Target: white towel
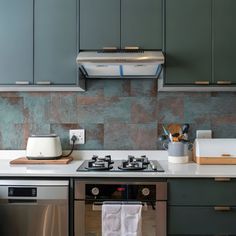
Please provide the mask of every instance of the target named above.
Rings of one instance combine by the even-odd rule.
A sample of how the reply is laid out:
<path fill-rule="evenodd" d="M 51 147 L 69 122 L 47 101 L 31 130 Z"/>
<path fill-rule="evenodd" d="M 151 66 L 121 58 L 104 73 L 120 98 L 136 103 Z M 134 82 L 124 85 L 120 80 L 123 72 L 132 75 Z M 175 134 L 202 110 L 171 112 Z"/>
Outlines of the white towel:
<path fill-rule="evenodd" d="M 112 204 L 104 204 L 102 207 L 102 236 L 142 236 L 142 215 L 141 217 L 142 209 L 142 205 L 140 204 L 135 205 L 129 204 L 114 204 L 110 203 Z"/>
<path fill-rule="evenodd" d="M 141 204 L 137 205 L 132 205 L 126 204 L 128 205 L 123 204 L 125 205 L 122 205 L 121 216 L 121 236 L 142 236 L 142 215 L 141 217 L 142 210 L 142 206 Z"/>
<path fill-rule="evenodd" d="M 113 204 L 115 205 L 109 204 L 103 204 L 102 207 L 102 236 L 121 236 L 121 208 L 122 208 L 121 204 Z"/>

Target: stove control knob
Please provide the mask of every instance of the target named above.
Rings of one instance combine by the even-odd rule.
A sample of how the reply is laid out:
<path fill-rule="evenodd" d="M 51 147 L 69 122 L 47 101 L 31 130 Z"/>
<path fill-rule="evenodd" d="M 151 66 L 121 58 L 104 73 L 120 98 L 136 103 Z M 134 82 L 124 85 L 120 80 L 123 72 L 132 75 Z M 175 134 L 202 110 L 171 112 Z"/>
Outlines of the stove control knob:
<path fill-rule="evenodd" d="M 142 193 L 144 196 L 148 196 L 150 193 L 150 189 L 145 187 L 145 188 L 142 189 Z"/>
<path fill-rule="evenodd" d="M 99 188 L 95 187 L 91 189 L 91 193 L 95 196 L 97 196 L 99 193 Z"/>

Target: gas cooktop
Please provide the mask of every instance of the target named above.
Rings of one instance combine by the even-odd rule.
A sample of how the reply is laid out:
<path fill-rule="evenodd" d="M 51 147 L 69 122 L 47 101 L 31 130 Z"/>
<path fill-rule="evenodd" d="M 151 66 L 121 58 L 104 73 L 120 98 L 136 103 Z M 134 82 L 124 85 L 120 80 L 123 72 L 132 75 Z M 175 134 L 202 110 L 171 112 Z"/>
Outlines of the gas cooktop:
<path fill-rule="evenodd" d="M 100 157 L 95 155 L 89 160 L 87 160 L 83 162 L 81 166 L 76 170 L 79 171 L 102 171 L 117 172 L 128 171 L 132 172 L 136 171 L 141 172 L 164 172 L 164 170 L 161 166 L 158 161 L 154 160 L 150 160 L 145 156 L 138 157 L 130 156 L 127 158 L 123 160 L 112 160 L 110 155 L 104 156 L 106 157 Z"/>

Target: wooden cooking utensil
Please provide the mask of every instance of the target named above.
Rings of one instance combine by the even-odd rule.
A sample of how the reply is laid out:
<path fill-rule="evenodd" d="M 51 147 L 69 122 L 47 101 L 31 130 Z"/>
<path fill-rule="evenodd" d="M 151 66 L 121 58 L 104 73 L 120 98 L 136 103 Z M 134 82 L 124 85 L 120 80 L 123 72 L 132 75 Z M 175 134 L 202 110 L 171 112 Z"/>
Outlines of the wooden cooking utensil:
<path fill-rule="evenodd" d="M 169 124 L 167 127 L 168 130 L 172 135 L 176 133 L 180 133 L 179 132 L 181 128 L 182 127 L 178 124 Z"/>

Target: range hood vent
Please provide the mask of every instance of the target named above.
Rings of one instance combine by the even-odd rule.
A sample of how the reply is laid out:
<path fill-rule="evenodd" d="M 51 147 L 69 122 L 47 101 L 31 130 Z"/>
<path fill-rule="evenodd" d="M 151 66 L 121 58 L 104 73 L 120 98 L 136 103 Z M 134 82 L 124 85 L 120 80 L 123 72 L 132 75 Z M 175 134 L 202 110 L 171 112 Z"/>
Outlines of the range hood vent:
<path fill-rule="evenodd" d="M 86 78 L 157 78 L 160 74 L 162 67 L 161 65 L 164 64 L 164 54 L 160 51 L 145 51 L 138 49 L 132 49 L 134 48 L 126 50 L 115 50 L 113 49 L 97 51 L 83 51 L 79 53 L 76 60 L 79 67 L 82 72 Z"/>

